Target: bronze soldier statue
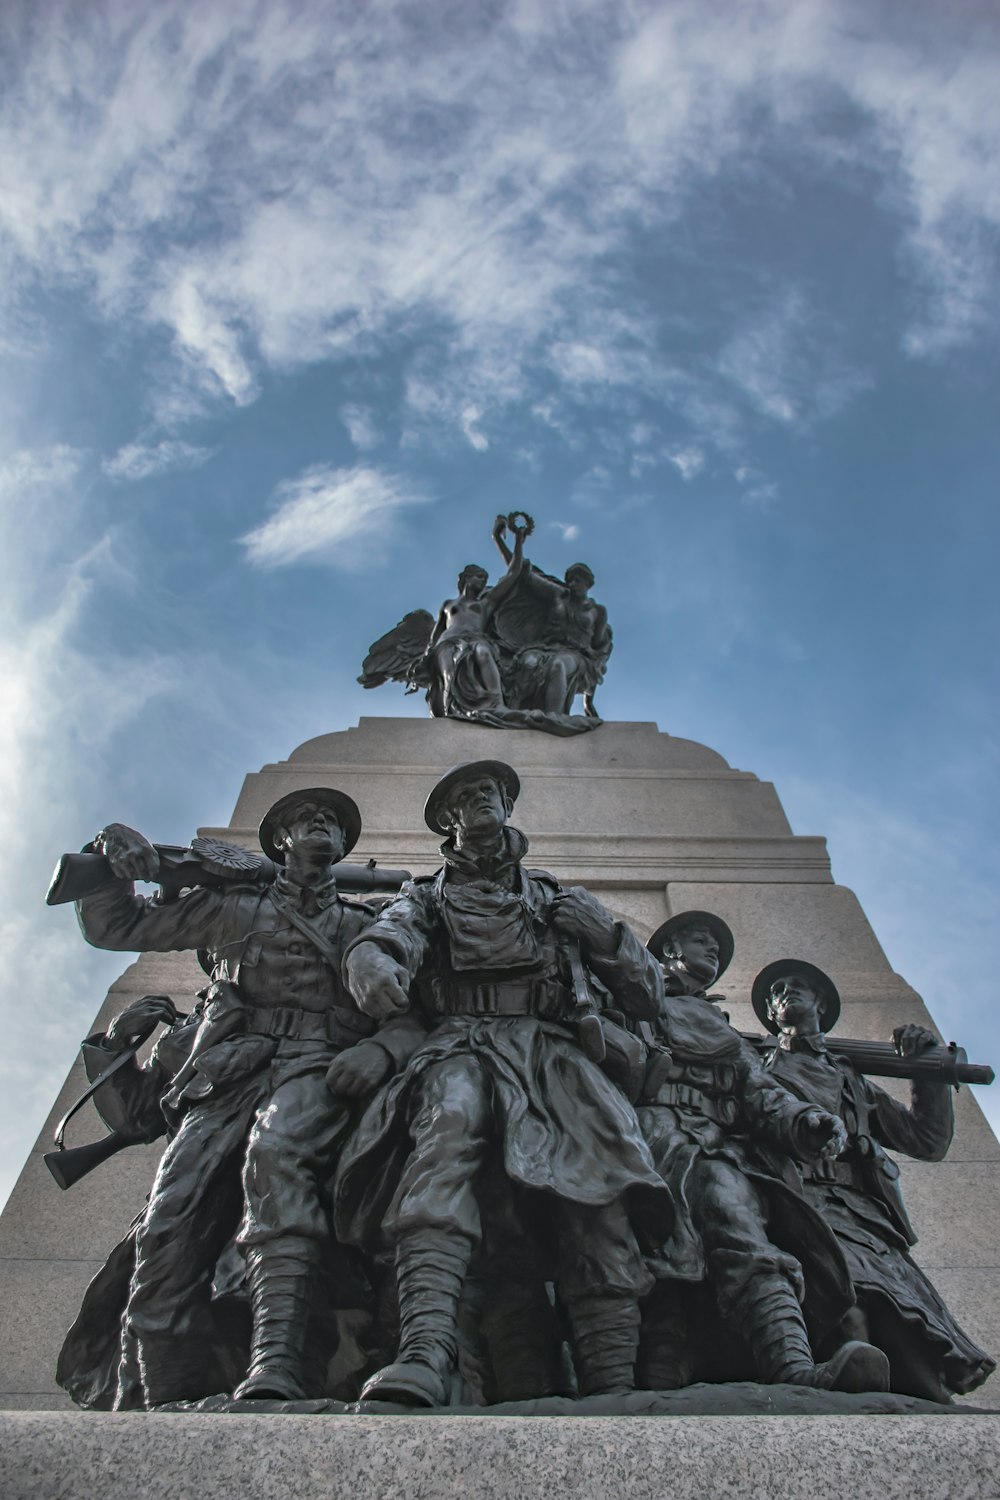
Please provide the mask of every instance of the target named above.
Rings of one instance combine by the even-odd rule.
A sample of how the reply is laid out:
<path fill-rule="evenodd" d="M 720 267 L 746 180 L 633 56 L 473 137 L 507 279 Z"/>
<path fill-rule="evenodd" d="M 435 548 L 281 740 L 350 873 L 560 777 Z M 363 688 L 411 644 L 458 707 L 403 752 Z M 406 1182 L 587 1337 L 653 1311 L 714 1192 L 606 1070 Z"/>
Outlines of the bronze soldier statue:
<path fill-rule="evenodd" d="M 684 1384 L 691 1377 L 686 1346 L 699 1343 L 688 1317 L 691 1284 L 709 1283 L 722 1329 L 742 1338 L 760 1380 L 853 1391 L 887 1389 L 888 1367 L 881 1352 L 860 1338 L 845 1342 L 825 1364 L 815 1361 L 802 1299 L 809 1293 L 811 1321 L 827 1328 L 843 1314 L 852 1297 L 840 1254 L 821 1221 L 802 1204 L 790 1157 L 812 1164 L 835 1159 L 847 1139 L 833 1103 L 802 1102 L 774 1084 L 751 1049 L 705 993 L 733 957 L 733 937 L 726 923 L 712 913 L 693 911 L 674 915 L 653 934 L 647 945 L 662 963 L 666 993 L 662 1013 L 646 1031 L 651 1045 L 637 1113 L 656 1166 L 673 1190 L 676 1213 L 674 1231 L 650 1262 L 659 1282 L 646 1305 L 640 1373 L 645 1384 L 660 1388 Z M 733 1378 L 733 1368 L 721 1362 L 721 1378 Z"/>
<path fill-rule="evenodd" d="M 955 1120 L 949 1084 L 914 1076 L 909 1108 L 864 1077 L 827 1039 L 840 1014 L 840 995 L 827 973 L 802 959 L 786 958 L 767 965 L 753 982 L 752 1001 L 757 1017 L 778 1040 L 766 1059 L 768 1073 L 801 1100 L 839 1113 L 848 1131 L 847 1150 L 836 1160 L 821 1159 L 801 1165 L 804 1195 L 835 1232 L 846 1258 L 858 1300 L 834 1335 L 834 1342 L 856 1337 L 869 1338 L 889 1356 L 892 1391 L 942 1402 L 975 1389 L 991 1375 L 996 1363 L 966 1336 L 908 1250 L 917 1241 L 898 1187 L 899 1170 L 885 1148 L 928 1162 L 942 1160 L 951 1142 Z M 900 1056 L 915 1058 L 938 1043 L 932 1031 L 919 1025 L 897 1027 L 893 1038 Z"/>
<path fill-rule="evenodd" d="M 156 1141 L 171 1131 L 161 1103 L 179 1069 L 187 1062 L 202 1021 L 203 1009 L 200 1005 L 189 1015 L 179 1015 L 169 996 L 146 995 L 127 1004 L 104 1031 L 91 1034 L 81 1044 L 81 1056 L 92 1088 L 87 1091 L 110 1133 L 101 1143 L 54 1153 L 56 1180 L 68 1187 L 64 1161 L 84 1174 L 103 1158 L 102 1144 L 107 1150 Z M 97 1409 L 140 1410 L 144 1403 L 134 1338 L 122 1324 L 135 1264 L 135 1243 L 140 1221 L 135 1221 L 89 1285 L 79 1313 L 66 1336 L 57 1362 L 56 1379 L 78 1405 Z M 218 1338 L 210 1356 L 213 1368 L 232 1385 L 238 1377 L 239 1353 L 229 1362 L 229 1343 L 215 1318 Z M 164 1027 L 147 1061 L 140 1066 L 135 1054 L 159 1026 Z"/>
<path fill-rule="evenodd" d="M 482 1232 L 481 1196 L 490 1167 L 498 1169 L 534 1224 L 551 1217 L 556 1250 L 553 1278 L 567 1313 L 580 1391 L 585 1394 L 633 1387 L 640 1297 L 651 1285 L 633 1230 L 644 1214 L 661 1228 L 669 1213 L 669 1194 L 653 1168 L 632 1108 L 582 1047 L 576 1020 L 589 975 L 598 978 L 624 1013 L 651 1017 L 658 1007 L 659 969 L 637 939 L 583 889 L 563 890 L 551 875 L 522 867 L 528 840 L 507 822 L 519 790 L 517 774 L 502 761 L 478 761 L 452 769 L 432 790 L 425 809 L 427 825 L 445 837 L 438 874 L 413 881 L 350 946 L 345 962 L 346 980 L 362 1011 L 378 1020 L 414 1010 L 429 1029 L 428 1040 L 370 1104 L 340 1162 L 335 1207 L 337 1233 L 348 1242 L 373 1246 L 383 1234 L 394 1251 L 401 1331 L 398 1359 L 369 1380 L 362 1397 L 433 1406 L 447 1403 L 455 1357 L 459 1300 Z"/>
<path fill-rule="evenodd" d="M 204 1396 L 220 1389 L 212 1361 L 211 1287 L 218 1257 L 235 1232 L 245 1260 L 253 1317 L 250 1369 L 236 1395 L 290 1399 L 309 1394 L 306 1367 L 311 1308 L 330 1297 L 319 1291 L 331 1234 L 327 1183 L 350 1122 L 349 1110 L 331 1100 L 324 1075 L 338 1054 L 375 1030 L 373 1020 L 359 1012 L 339 976 L 344 948 L 373 920 L 373 909 L 341 899 L 331 869 L 358 840 L 361 824 L 357 807 L 347 794 L 325 787 L 292 791 L 273 805 L 260 824 L 260 845 L 280 869 L 273 882 L 196 888 L 164 904 L 136 896 L 132 880 L 156 880 L 159 856 L 143 836 L 119 824 L 109 825 L 93 843 L 118 878 L 111 886 L 76 903 L 87 941 L 112 950 L 205 949 L 212 955 L 214 981 L 189 1061 L 174 1078 L 163 1104 L 175 1132 L 166 1148 L 137 1235 L 126 1325 L 136 1344 L 146 1405 Z"/>

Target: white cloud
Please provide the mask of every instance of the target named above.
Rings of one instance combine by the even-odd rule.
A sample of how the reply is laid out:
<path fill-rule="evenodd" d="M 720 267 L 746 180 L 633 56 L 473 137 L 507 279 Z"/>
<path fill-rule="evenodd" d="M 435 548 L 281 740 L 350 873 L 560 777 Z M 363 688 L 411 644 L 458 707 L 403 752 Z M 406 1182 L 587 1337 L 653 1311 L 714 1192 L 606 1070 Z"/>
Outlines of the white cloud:
<path fill-rule="evenodd" d="M 111 975 L 122 968 L 121 956 L 96 956 L 84 948 L 71 920 L 44 907 L 42 898 L 58 852 L 81 843 L 96 827 L 80 828 L 80 815 L 118 737 L 139 718 L 151 700 L 181 685 L 173 661 L 151 650 L 100 648 L 88 636 L 87 623 L 99 592 L 121 588 L 124 574 L 111 537 L 103 535 L 74 554 L 74 546 L 84 529 L 79 498 L 81 455 L 67 447 L 17 454 L 0 469 L 0 539 L 7 581 L 0 599 L 0 782 L 8 792 L 0 804 L 0 945 L 5 956 L 0 989 L 0 1026 L 7 1041 L 0 1063 L 0 1089 L 6 1108 L 0 1130 L 0 1203 L 43 1120 Z M 44 1000 L 26 1005 L 28 995 Z"/>
<path fill-rule="evenodd" d="M 161 441 L 153 446 L 136 443 L 126 444 L 102 464 L 103 471 L 113 479 L 123 481 L 137 481 L 176 470 L 199 467 L 212 455 L 212 450 L 174 439 Z"/>
<path fill-rule="evenodd" d="M 477 451 L 481 452 L 489 449 L 489 440 L 477 425 L 482 417 L 482 411 L 474 404 L 468 404 L 463 409 L 461 415 L 461 422 L 462 430 L 472 447 Z"/>
<path fill-rule="evenodd" d="M 831 416 L 871 382 L 867 374 L 848 365 L 838 351 L 840 339 L 836 330 L 820 329 L 817 315 L 799 288 L 787 288 L 741 326 L 720 350 L 715 363 L 722 377 L 739 388 L 752 407 L 766 417 L 781 424 L 801 423 Z"/>
<path fill-rule="evenodd" d="M 701 448 L 693 446 L 686 446 L 668 450 L 666 454 L 667 459 L 679 472 L 683 480 L 689 481 L 696 477 L 703 469 L 705 462 L 705 454 Z"/>
<path fill-rule="evenodd" d="M 358 557 L 357 543 L 364 543 L 369 556 L 371 544 L 385 542 L 401 509 L 424 501 L 428 498 L 389 474 L 373 468 L 336 469 L 317 464 L 293 479 L 282 482 L 273 493 L 278 509 L 263 524 L 241 538 L 250 563 L 267 569 L 315 558 L 346 566 L 356 565 Z"/>
<path fill-rule="evenodd" d="M 636 225 L 661 241 L 666 276 L 684 284 L 684 260 L 670 260 L 670 241 L 693 186 L 703 194 L 725 178 L 757 188 L 775 149 L 791 150 L 832 182 L 864 176 L 870 209 L 893 239 L 911 302 L 910 324 L 895 331 L 911 352 L 929 356 L 992 325 L 999 209 L 1000 93 L 988 41 L 989 18 L 934 16 L 926 27 L 903 28 L 888 9 L 842 0 L 759 0 L 751 6 L 619 5 L 470 7 L 461 27 L 415 23 L 409 6 L 384 4 L 375 13 L 281 0 L 236 11 L 219 0 L 188 8 L 153 0 L 141 12 L 109 0 L 82 7 L 52 0 L 44 21 L 8 46 L 8 79 L 0 109 L 0 153 L 6 165 L 0 280 L 13 313 L 33 286 L 76 286 L 116 327 L 165 328 L 174 348 L 173 383 L 149 393 L 157 411 L 181 416 L 200 401 L 252 402 L 267 371 L 379 351 L 400 335 L 419 348 L 441 338 L 440 409 L 476 445 L 484 434 L 463 412 L 523 399 L 537 410 L 559 404 L 549 391 L 553 375 L 573 397 L 608 408 L 616 392 L 639 390 L 663 398 L 693 425 L 695 442 L 716 444 L 712 412 L 740 402 L 782 424 L 825 415 L 854 395 L 863 379 L 825 338 L 799 336 L 818 317 L 828 335 L 833 318 L 803 286 L 720 339 L 719 364 L 668 376 L 672 326 L 659 309 L 614 279 Z"/>
<path fill-rule="evenodd" d="M 58 488 L 67 484 L 77 475 L 83 456 L 80 451 L 67 444 L 57 444 L 45 449 L 22 450 L 0 465 L 0 502 L 10 499 L 16 500 L 27 491 L 39 488 L 47 489 Z"/>
<path fill-rule="evenodd" d="M 750 507 L 765 511 L 769 510 L 778 496 L 778 485 L 752 466 L 744 465 L 734 470 L 734 476 L 741 487 L 741 500 Z"/>
<path fill-rule="evenodd" d="M 369 450 L 378 443 L 378 434 L 372 410 L 361 405 L 347 404 L 340 409 L 339 416 L 345 427 L 354 446 L 361 451 Z"/>
<path fill-rule="evenodd" d="M 571 542 L 577 540 L 580 536 L 580 527 L 574 523 L 566 523 L 559 521 L 551 521 L 547 524 L 560 532 L 564 542 Z"/>
<path fill-rule="evenodd" d="M 257 382 L 243 351 L 241 331 L 228 317 L 217 287 L 207 299 L 190 272 L 185 270 L 162 302 L 162 315 L 172 326 L 181 349 L 192 358 L 196 368 L 207 378 L 210 388 L 218 387 L 238 406 L 247 405 L 257 395 Z"/>

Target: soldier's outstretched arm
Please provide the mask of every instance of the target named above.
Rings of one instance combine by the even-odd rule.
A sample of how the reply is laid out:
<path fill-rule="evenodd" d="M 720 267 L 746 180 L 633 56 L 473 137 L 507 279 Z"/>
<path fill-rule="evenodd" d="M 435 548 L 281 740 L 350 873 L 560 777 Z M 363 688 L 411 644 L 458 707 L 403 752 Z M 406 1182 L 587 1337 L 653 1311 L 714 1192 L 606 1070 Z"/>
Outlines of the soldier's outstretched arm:
<path fill-rule="evenodd" d="M 360 1010 L 380 1020 L 386 1020 L 405 1011 L 409 1005 L 409 986 L 427 952 L 436 917 L 433 892 L 427 882 L 408 882 L 368 928 L 349 945 L 344 958 L 344 980 Z"/>
<path fill-rule="evenodd" d="M 810 1162 L 822 1157 L 835 1157 L 845 1148 L 848 1139 L 842 1121 L 836 1116 L 796 1097 L 764 1069 L 748 1044 L 742 1042 L 737 1067 L 737 1077 L 742 1116 L 749 1133 L 801 1161 Z"/>

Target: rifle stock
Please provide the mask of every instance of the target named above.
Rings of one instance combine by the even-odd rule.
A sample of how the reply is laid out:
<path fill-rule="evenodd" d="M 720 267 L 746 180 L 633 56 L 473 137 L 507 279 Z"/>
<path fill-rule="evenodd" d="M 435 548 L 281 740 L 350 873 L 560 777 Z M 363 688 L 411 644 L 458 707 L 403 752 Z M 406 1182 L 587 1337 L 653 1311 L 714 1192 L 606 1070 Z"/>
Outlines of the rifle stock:
<path fill-rule="evenodd" d="M 128 1135 L 119 1131 L 113 1131 L 99 1140 L 74 1147 L 59 1148 L 44 1154 L 43 1160 L 60 1189 L 67 1190 L 105 1161 L 127 1147 L 144 1143 L 142 1138 Z"/>

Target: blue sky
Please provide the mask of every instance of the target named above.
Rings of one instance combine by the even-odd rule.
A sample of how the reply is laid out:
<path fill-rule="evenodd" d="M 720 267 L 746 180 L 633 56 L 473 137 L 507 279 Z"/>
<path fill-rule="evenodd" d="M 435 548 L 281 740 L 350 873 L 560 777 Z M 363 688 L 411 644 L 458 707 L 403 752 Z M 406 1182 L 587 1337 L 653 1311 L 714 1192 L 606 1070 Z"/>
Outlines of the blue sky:
<path fill-rule="evenodd" d="M 117 817 L 166 842 L 228 819 L 244 773 L 366 713 L 423 712 L 394 688 L 366 694 L 353 682 L 368 643 L 408 608 L 436 608 L 466 560 L 492 562 L 488 531 L 495 512 L 524 507 L 539 521 L 533 551 L 552 572 L 581 556 L 593 564 L 617 637 L 601 712 L 703 741 L 777 785 L 796 832 L 828 835 L 836 878 L 856 889 L 892 962 L 977 1060 L 999 1060 L 997 909 L 997 256 L 1000 226 L 998 12 L 986 3 L 637 3 L 620 0 L 423 0 L 409 4 L 8 2 L 0 15 L 0 533 L 6 564 L 0 623 L 4 980 L 0 1194 L 11 1183 L 119 960 L 85 950 L 70 916 L 40 904 L 54 857 Z M 1000 1125 L 996 1092 L 979 1098 Z"/>

